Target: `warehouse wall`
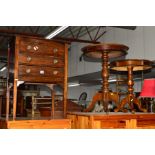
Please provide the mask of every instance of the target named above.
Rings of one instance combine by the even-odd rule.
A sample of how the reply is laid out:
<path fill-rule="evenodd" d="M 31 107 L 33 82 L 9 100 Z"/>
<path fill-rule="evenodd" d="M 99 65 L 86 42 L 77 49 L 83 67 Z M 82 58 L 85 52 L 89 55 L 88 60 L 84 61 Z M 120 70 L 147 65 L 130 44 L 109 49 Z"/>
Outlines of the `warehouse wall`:
<path fill-rule="evenodd" d="M 103 42 L 107 42 L 124 44 L 128 46 L 129 46 L 128 54 L 127 54 L 126 58 L 131 59 L 144 59 L 155 60 L 155 27 L 147 26 L 148 27 L 143 27 L 139 26 L 134 30 L 129 30 L 117 28 L 111 28 L 113 27 L 106 28 L 107 33 L 105 33 L 103 37 L 98 41 Z M 69 53 L 69 77 L 80 75 L 97 71 L 101 71 L 101 64 L 99 63 L 90 62 L 82 61 L 80 63 L 79 58 L 82 54 L 81 49 L 82 47 L 87 45 L 88 44 L 80 43 L 72 43 L 71 46 L 71 50 Z M 73 98 L 80 94 L 81 91 L 82 93 L 82 89 L 86 91 L 90 97 L 89 98 L 93 96 L 91 95 L 95 92 L 96 88 L 96 87 L 89 88 L 85 87 L 77 87 L 73 88 L 69 88 L 69 92 L 68 96 Z M 141 81 L 137 82 L 135 82 L 135 86 L 134 87 L 136 92 L 141 91 Z M 89 39 L 89 38 L 88 34 L 86 36 L 81 39 Z M 92 36 L 95 35 L 96 31 L 95 31 L 91 33 Z"/>
<path fill-rule="evenodd" d="M 98 41 L 103 42 L 118 43 L 127 45 L 129 48 L 126 58 L 131 58 L 144 59 L 154 60 L 155 58 L 154 49 L 155 51 L 155 27 L 148 26 L 146 27 L 137 27 L 136 30 L 129 30 L 117 28 L 107 28 L 107 33 L 103 34 L 105 35 Z M 80 49 L 88 44 L 80 43 L 72 43 L 71 46 L 71 50 L 69 53 L 69 76 L 73 76 L 80 75 L 101 70 L 101 64 L 99 63 L 90 62 L 82 61 L 80 63 L 79 58 L 80 57 L 82 53 Z M 89 39 L 89 37 L 87 34 L 86 36 L 81 39 Z M 95 31 L 91 33 L 94 34 L 95 34 L 96 31 Z"/>

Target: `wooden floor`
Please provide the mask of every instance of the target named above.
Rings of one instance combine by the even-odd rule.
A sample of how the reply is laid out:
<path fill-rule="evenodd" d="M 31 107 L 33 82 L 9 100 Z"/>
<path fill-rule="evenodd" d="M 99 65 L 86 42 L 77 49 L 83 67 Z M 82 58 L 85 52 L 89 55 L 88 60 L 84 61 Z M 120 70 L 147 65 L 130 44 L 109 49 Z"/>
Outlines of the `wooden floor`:
<path fill-rule="evenodd" d="M 25 120 L 19 119 L 14 121 L 12 120 L 7 121 L 3 119 L 0 119 L 0 128 L 3 129 L 70 129 L 71 127 L 71 121 L 68 119 L 40 119 L 42 120 L 37 119 L 29 120 Z"/>
<path fill-rule="evenodd" d="M 79 112 L 73 112 L 67 114 L 67 118 L 71 119 L 71 128 L 76 129 L 112 129 L 116 128 L 137 129 L 155 129 L 155 113 L 134 113 L 136 114 L 128 113 L 111 113 L 105 114 L 107 113 L 103 113 Z"/>

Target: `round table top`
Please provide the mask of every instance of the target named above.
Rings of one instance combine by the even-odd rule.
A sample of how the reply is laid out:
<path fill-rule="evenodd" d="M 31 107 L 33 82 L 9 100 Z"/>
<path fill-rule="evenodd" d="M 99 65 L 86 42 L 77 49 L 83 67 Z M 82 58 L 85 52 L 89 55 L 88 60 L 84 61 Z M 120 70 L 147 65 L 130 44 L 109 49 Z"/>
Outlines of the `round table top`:
<path fill-rule="evenodd" d="M 122 44 L 108 43 L 101 43 L 99 44 L 95 44 L 86 46 L 81 49 L 86 56 L 92 58 L 97 58 L 101 59 L 102 57 L 102 53 L 106 52 L 108 53 L 108 57 L 110 58 L 114 58 L 123 56 L 127 54 L 127 50 L 130 48 Z"/>
<path fill-rule="evenodd" d="M 133 71 L 139 71 L 146 70 L 152 68 L 152 66 L 153 62 L 148 60 L 138 59 L 125 59 L 127 60 L 122 60 L 114 61 L 110 63 L 110 67 L 112 70 L 119 71 L 128 71 L 128 67 L 131 66 L 133 67 Z"/>

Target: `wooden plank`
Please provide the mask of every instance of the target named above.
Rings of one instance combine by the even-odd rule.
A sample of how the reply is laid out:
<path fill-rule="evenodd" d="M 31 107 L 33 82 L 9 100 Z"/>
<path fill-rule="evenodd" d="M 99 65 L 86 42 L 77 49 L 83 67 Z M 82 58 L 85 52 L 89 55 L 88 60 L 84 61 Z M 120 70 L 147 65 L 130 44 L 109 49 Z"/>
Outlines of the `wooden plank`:
<path fill-rule="evenodd" d="M 132 119 L 130 120 L 126 120 L 126 127 L 125 128 L 129 129 L 133 129 L 137 128 L 137 120 L 136 119 Z"/>
<path fill-rule="evenodd" d="M 58 119 L 60 120 L 55 119 L 53 120 L 19 120 L 11 121 L 7 121 L 7 128 L 10 129 L 70 129 L 71 127 L 71 123 L 69 119 Z"/>
<path fill-rule="evenodd" d="M 101 121 L 94 121 L 94 125 L 93 129 L 101 129 Z"/>
<path fill-rule="evenodd" d="M 94 125 L 95 125 L 94 122 L 94 118 L 95 117 L 91 116 L 89 118 L 89 128 L 93 128 L 91 129 L 95 128 Z"/>
<path fill-rule="evenodd" d="M 89 121 L 88 123 L 89 118 L 86 116 L 78 116 L 77 120 L 78 119 L 77 121 L 78 125 L 79 130 L 80 129 L 89 129 Z"/>
<path fill-rule="evenodd" d="M 76 124 L 77 125 L 76 119 L 77 121 L 76 116 L 77 115 L 67 115 L 67 119 L 70 119 L 71 121 L 71 129 L 76 129 L 77 128 Z"/>

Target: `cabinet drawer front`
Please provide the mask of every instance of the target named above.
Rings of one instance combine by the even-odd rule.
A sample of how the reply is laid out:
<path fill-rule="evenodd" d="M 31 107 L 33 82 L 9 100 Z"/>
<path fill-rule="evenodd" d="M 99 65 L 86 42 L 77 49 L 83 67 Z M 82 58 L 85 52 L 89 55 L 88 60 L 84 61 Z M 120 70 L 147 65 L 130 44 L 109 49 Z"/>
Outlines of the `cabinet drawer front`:
<path fill-rule="evenodd" d="M 60 68 L 43 67 L 39 66 L 33 66 L 19 65 L 19 77 L 25 76 L 27 77 L 32 76 L 36 78 L 36 79 L 41 77 L 44 81 L 44 77 L 58 78 L 58 77 L 63 79 L 64 75 L 64 70 Z"/>
<path fill-rule="evenodd" d="M 19 80 L 29 82 L 33 83 L 31 82 L 40 83 L 47 83 L 58 84 L 63 83 L 64 79 L 59 77 L 40 77 L 40 76 L 36 78 L 35 76 L 29 76 L 23 75 L 25 76 L 19 76 Z"/>
<path fill-rule="evenodd" d="M 20 47 L 19 51 L 22 52 L 28 52 L 36 54 L 36 57 L 38 54 L 42 55 L 46 55 L 44 54 L 48 55 L 59 56 L 59 57 L 64 56 L 65 47 L 64 44 L 58 43 L 51 41 L 47 40 L 31 39 L 24 37 L 26 38 L 22 37 L 24 38 L 21 38 L 20 43 Z"/>
<path fill-rule="evenodd" d="M 30 53 L 28 54 L 19 54 L 19 64 L 34 65 L 41 65 L 45 66 L 60 67 L 64 67 L 64 59 L 59 58 L 61 57 L 46 56 L 35 56 L 35 54 Z"/>

